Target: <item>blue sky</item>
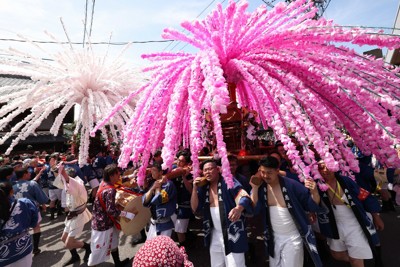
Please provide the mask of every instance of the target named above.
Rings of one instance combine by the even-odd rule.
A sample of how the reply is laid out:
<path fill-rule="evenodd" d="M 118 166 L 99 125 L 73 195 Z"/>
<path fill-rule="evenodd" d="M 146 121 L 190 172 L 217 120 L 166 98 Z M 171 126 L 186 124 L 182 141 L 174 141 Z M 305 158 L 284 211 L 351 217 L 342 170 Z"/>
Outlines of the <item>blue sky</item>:
<path fill-rule="evenodd" d="M 215 6 L 219 2 L 224 0 L 170 0 L 166 1 L 156 0 L 149 1 L 129 0 L 99 0 L 95 2 L 94 15 L 91 40 L 95 42 L 108 41 L 112 32 L 112 42 L 131 41 L 162 40 L 161 33 L 164 28 L 169 27 L 181 29 L 179 25 L 183 20 L 193 20 L 197 17 L 204 18 Z M 0 0 L 0 38 L 19 38 L 16 34 L 21 34 L 35 40 L 50 40 L 44 33 L 45 29 L 54 35 L 60 40 L 66 40 L 59 18 L 62 17 L 70 38 L 74 42 L 81 42 L 83 38 L 83 24 L 86 1 L 82 0 L 67 1 L 41 0 Z M 332 0 L 325 14 L 326 18 L 333 19 L 336 23 L 344 25 L 356 25 L 392 27 L 396 16 L 399 0 Z M 124 55 L 125 60 L 134 65 L 142 65 L 147 63 L 139 58 L 141 54 L 155 52 L 164 50 L 168 43 L 151 43 L 149 44 L 133 44 Z M 36 51 L 31 44 L 24 44 L 13 42 L 0 41 L 0 49 L 4 49 L 10 46 L 45 57 L 49 56 Z M 59 45 L 50 44 L 46 45 L 39 45 L 51 54 L 61 48 Z M 105 54 L 107 49 L 106 45 L 96 45 L 94 50 L 100 54 Z M 250 11 L 254 10 L 258 5 L 264 5 L 263 1 L 250 0 Z M 116 46 L 109 49 L 110 55 L 116 55 L 122 50 L 122 46 Z M 183 47 L 184 43 L 175 47 L 174 51 Z M 90 0 L 88 14 L 90 15 L 92 1 Z M 175 45 L 171 45 L 165 50 L 168 51 Z M 203 14 L 199 14 L 211 3 Z M 223 6 L 227 4 L 229 0 L 225 0 Z M 361 51 L 369 49 L 367 48 L 357 50 Z M 191 49 L 185 46 L 184 50 Z"/>

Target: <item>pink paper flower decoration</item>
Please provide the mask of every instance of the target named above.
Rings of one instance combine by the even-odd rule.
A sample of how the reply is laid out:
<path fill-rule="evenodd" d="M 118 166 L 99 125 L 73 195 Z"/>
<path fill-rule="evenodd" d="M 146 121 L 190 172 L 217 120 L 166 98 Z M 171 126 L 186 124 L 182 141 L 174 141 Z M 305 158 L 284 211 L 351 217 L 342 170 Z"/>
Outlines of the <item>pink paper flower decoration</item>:
<path fill-rule="evenodd" d="M 12 60 L 3 60 L 0 64 L 0 73 L 28 76 L 34 81 L 28 84 L 3 87 L 1 90 L 8 90 L 13 93 L 0 95 L 0 103 L 6 103 L 0 109 L 0 130 L 4 129 L 15 117 L 27 111 L 31 111 L 22 121 L 11 127 L 11 130 L 0 139 L 0 144 L 2 144 L 13 135 L 16 135 L 6 152 L 8 155 L 21 140 L 25 140 L 30 135 L 34 135 L 36 130 L 52 111 L 61 108 L 61 112 L 57 116 L 50 130 L 52 134 L 57 135 L 64 119 L 69 110 L 76 105 L 81 106 L 76 123 L 75 134 L 80 133 L 79 164 L 83 165 L 87 162 L 89 147 L 89 135 L 95 124 L 106 116 L 116 105 L 121 107 L 108 122 L 113 140 L 119 139 L 117 128 L 122 129 L 129 117 L 133 113 L 134 101 L 139 85 L 136 73 L 130 69 L 120 56 L 114 59 L 108 58 L 107 54 L 103 56 L 96 55 L 91 46 L 75 49 L 71 45 L 65 46 L 51 35 L 46 33 L 50 38 L 59 43 L 60 51 L 55 53 L 47 53 L 52 60 L 44 60 L 33 53 L 24 52 L 11 48 L 7 51 L 16 57 Z M 46 52 L 46 50 L 35 43 L 31 42 L 35 48 Z M 106 130 L 101 128 L 104 139 L 108 140 Z M 29 42 L 24 36 L 19 36 Z M 124 97 L 126 98 L 119 104 Z"/>
<path fill-rule="evenodd" d="M 313 20 L 316 10 L 313 6 L 313 1 L 299 0 L 288 5 L 281 3 L 268 12 L 264 5 L 251 13 L 246 12 L 248 5 L 246 1 L 231 2 L 225 10 L 220 5 L 202 21 L 183 22 L 182 26 L 189 34 L 171 29 L 164 29 L 163 38 L 185 42 L 197 48 L 199 52 L 195 54 L 180 52 L 161 52 L 142 56 L 155 64 L 144 70 L 151 73 L 152 77 L 147 85 L 131 119 L 124 130 L 124 142 L 119 164 L 124 167 L 130 160 L 138 161 L 140 156 L 143 163 L 139 184 L 143 183 L 144 169 L 150 154 L 159 146 L 163 147 L 164 168 L 170 167 L 179 146 L 183 140 L 189 139 L 188 145 L 192 153 L 194 176 L 198 175 L 199 163 L 197 156 L 203 144 L 201 136 L 201 126 L 204 119 L 201 115 L 201 109 L 209 110 L 213 121 L 218 153 L 222 160 L 222 173 L 229 187 L 233 184 L 221 128 L 220 113 L 225 113 L 229 100 L 227 82 L 236 83 L 239 105 L 258 111 L 263 127 L 272 126 L 277 138 L 282 141 L 290 159 L 301 178 L 309 177 L 320 178 L 316 165 L 315 154 L 306 146 L 311 143 L 332 171 L 357 171 L 358 165 L 339 129 L 345 128 L 351 135 L 363 153 L 374 153 L 381 162 L 388 165 L 399 164 L 399 159 L 395 157 L 395 150 L 389 147 L 399 141 L 400 128 L 396 121 L 400 116 L 400 79 L 379 60 L 358 54 L 352 50 L 334 44 L 344 42 L 360 45 L 371 45 L 393 48 L 400 45 L 400 38 L 365 28 L 342 27 L 324 19 Z M 305 149 L 302 158 L 287 134 L 289 128 L 294 129 L 296 138 Z M 393 114 L 390 118 L 387 109 Z"/>

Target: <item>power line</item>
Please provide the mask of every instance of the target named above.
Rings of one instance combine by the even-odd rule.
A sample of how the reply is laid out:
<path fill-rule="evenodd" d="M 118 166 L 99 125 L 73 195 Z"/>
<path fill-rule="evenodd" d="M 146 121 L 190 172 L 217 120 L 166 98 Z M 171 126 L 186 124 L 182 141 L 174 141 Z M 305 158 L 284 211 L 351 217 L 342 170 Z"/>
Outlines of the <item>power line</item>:
<path fill-rule="evenodd" d="M 274 7 L 273 3 L 277 0 L 268 1 L 262 0 L 266 5 L 272 8 L 274 8 Z"/>
<path fill-rule="evenodd" d="M 196 17 L 196 19 L 199 18 L 211 5 L 217 0 L 213 0 L 199 13 Z M 180 41 L 179 41 L 169 50 L 171 51 L 178 45 L 182 42 Z M 164 52 L 174 41 L 172 42 L 166 46 L 163 50 Z M 182 31 L 184 32 L 187 30 Z M 227 0 L 223 0 L 225 1 Z"/>
<path fill-rule="evenodd" d="M 216 1 L 214 0 L 209 4 L 209 5 L 200 12 L 200 14 L 195 17 L 198 18 Z M 224 0 L 222 3 L 225 1 L 227 0 Z"/>
<path fill-rule="evenodd" d="M 176 43 L 170 50 L 170 51 L 174 50 L 174 48 L 178 46 L 181 42 L 182 41 L 180 41 L 176 42 Z M 174 41 L 173 40 L 173 42 L 174 42 Z M 171 42 L 171 44 L 172 44 L 172 43 Z M 168 46 L 167 45 L 167 47 L 168 47 Z M 165 50 L 165 49 L 164 48 L 164 50 Z"/>
<path fill-rule="evenodd" d="M 172 42 L 175 40 L 147 40 L 145 41 L 133 41 L 113 42 L 91 42 L 91 44 L 98 45 L 126 45 L 131 43 L 136 44 L 157 43 L 161 43 Z M 19 39 L 9 38 L 0 38 L 0 41 L 20 42 L 23 43 L 32 43 L 53 44 L 71 44 L 76 45 L 83 44 L 83 42 L 64 42 L 50 41 L 30 40 Z"/>
<path fill-rule="evenodd" d="M 189 43 L 185 43 L 180 49 L 181 50 L 183 50 L 188 44 Z M 224 0 L 220 3 L 222 4 L 227 0 Z M 240 2 L 238 1 L 240 0 L 235 0 L 236 3 Z M 172 51 L 174 47 L 175 49 L 176 44 L 175 46 L 171 49 Z"/>

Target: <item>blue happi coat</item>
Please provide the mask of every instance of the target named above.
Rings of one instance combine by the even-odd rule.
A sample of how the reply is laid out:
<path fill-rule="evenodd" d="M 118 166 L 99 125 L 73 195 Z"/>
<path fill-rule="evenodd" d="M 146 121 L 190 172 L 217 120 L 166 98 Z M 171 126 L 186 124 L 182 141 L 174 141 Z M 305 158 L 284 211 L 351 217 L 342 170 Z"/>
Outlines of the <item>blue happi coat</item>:
<path fill-rule="evenodd" d="M 97 175 L 94 168 L 93 168 L 91 164 L 87 163 L 81 168 L 83 175 L 88 182 L 92 180 L 97 179 Z"/>
<path fill-rule="evenodd" d="M 245 229 L 244 220 L 244 216 L 251 216 L 253 213 L 253 208 L 251 199 L 250 199 L 240 183 L 234 178 L 234 186 L 229 190 L 224 180 L 221 176 L 219 180 L 221 184 L 221 194 L 224 206 L 225 215 L 225 219 L 227 223 L 227 229 L 223 229 L 223 231 L 227 231 L 227 240 L 225 240 L 225 254 L 234 253 L 242 253 L 248 250 L 247 234 Z M 209 185 L 197 188 L 199 202 L 198 205 L 197 212 L 203 211 L 204 219 L 203 217 L 204 243 L 205 247 L 209 247 L 211 242 L 211 232 L 213 225 L 210 212 L 209 193 Z M 243 206 L 244 210 L 241 217 L 238 221 L 234 222 L 229 221 L 228 215 L 231 210 L 237 206 L 237 204 Z"/>
<path fill-rule="evenodd" d="M 152 216 L 152 223 L 155 223 L 158 235 L 160 232 L 168 230 L 174 228 L 173 222 L 170 217 L 175 213 L 177 200 L 177 191 L 175 186 L 172 181 L 167 181 L 166 183 L 162 184 L 160 192 L 155 194 L 151 200 L 147 204 L 145 201 L 145 194 L 142 198 L 143 202 L 143 205 L 150 208 Z"/>
<path fill-rule="evenodd" d="M 178 220 L 179 219 L 188 219 L 192 216 L 192 211 L 190 205 L 191 194 L 192 193 L 187 190 L 183 181 L 184 177 L 178 177 L 173 180 L 175 187 L 176 185 L 177 193 L 177 202 L 178 206 L 176 211 Z M 193 180 L 193 175 L 189 174 L 186 179 L 190 181 L 191 180 Z"/>
<path fill-rule="evenodd" d="M 234 176 L 234 177 L 242 186 L 245 191 L 246 191 L 249 195 L 251 191 L 251 187 L 249 183 L 249 179 L 245 176 L 239 173 L 235 173 Z"/>
<path fill-rule="evenodd" d="M 47 163 L 45 165 L 46 168 L 42 175 L 42 178 L 44 174 L 47 179 L 48 187 L 53 190 L 58 188 L 53 185 L 54 179 L 55 181 L 56 176 L 52 170 L 51 166 Z"/>
<path fill-rule="evenodd" d="M 359 165 L 360 171 L 361 172 L 353 174 L 355 175 L 356 183 L 361 187 L 367 190 L 372 193 L 376 190 L 377 184 L 375 176 L 375 170 L 377 170 L 370 165 L 371 164 L 366 164 L 362 162 L 361 161 Z M 385 171 L 386 178 L 389 183 L 393 183 L 395 175 L 394 174 L 396 169 L 394 168 L 386 168 Z"/>
<path fill-rule="evenodd" d="M 34 202 L 35 204 L 40 205 L 45 204 L 50 200 L 40 187 L 37 182 L 33 181 L 18 180 L 13 186 L 14 194 L 17 199 L 22 198 L 27 198 Z"/>
<path fill-rule="evenodd" d="M 311 228 L 306 211 L 311 212 L 325 212 L 328 210 L 322 205 L 316 204 L 311 197 L 309 190 L 300 183 L 292 179 L 285 177 L 279 177 L 281 188 L 287 207 L 307 249 L 316 267 L 323 266 L 317 250 L 315 236 Z M 267 184 L 263 183 L 261 184 L 258 190 L 258 201 L 255 207 L 255 214 L 261 213 L 264 227 L 264 242 L 267 255 L 274 257 L 273 253 L 274 249 L 273 230 L 269 228 L 270 223 L 268 222 L 266 206 L 267 200 L 266 196 L 267 188 Z"/>
<path fill-rule="evenodd" d="M 374 247 L 380 243 L 379 238 L 372 220 L 368 217 L 367 212 L 374 213 L 380 212 L 381 208 L 377 199 L 373 196 L 369 194 L 365 199 L 360 200 L 359 197 L 361 188 L 351 178 L 335 174 L 336 178 L 343 190 L 348 200 L 353 212 L 361 227 L 368 231 L 366 235 L 372 250 L 374 253 Z M 322 201 L 328 206 L 329 212 L 322 214 L 318 214 L 318 220 L 321 232 L 321 233 L 327 237 L 335 239 L 339 239 L 339 236 L 335 219 L 327 192 L 320 192 Z"/>
<path fill-rule="evenodd" d="M 38 209 L 32 201 L 26 198 L 22 198 L 17 200 L 17 201 L 9 219 L 0 230 L 0 266 L 5 266 L 15 262 L 23 258 L 32 252 L 32 241 L 29 232 L 29 228 L 33 228 L 37 225 L 38 219 Z M 10 198 L 11 207 L 13 205 L 15 198 Z M 4 222 L 0 220 L 0 227 Z"/>

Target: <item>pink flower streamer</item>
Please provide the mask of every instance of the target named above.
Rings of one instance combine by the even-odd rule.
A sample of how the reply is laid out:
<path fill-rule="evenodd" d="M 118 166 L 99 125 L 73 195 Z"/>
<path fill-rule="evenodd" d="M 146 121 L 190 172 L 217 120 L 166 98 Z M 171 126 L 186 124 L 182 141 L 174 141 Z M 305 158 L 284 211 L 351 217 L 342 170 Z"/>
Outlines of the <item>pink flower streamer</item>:
<path fill-rule="evenodd" d="M 237 3 L 231 1 L 226 10 L 220 5 L 202 21 L 183 22 L 182 26 L 189 34 L 172 29 L 165 29 L 162 37 L 188 43 L 200 50 L 196 55 L 180 52 L 162 52 L 143 56 L 154 63 L 144 70 L 152 74 L 151 80 L 143 88 L 143 94 L 137 104 L 134 114 L 124 130 L 124 143 L 119 163 L 123 168 L 131 160 L 144 160 L 138 184 L 142 184 L 149 154 L 154 152 L 158 145 L 163 145 L 162 156 L 164 160 L 164 168 L 170 167 L 181 141 L 190 146 L 192 154 L 194 176 L 199 174 L 199 163 L 197 156 L 204 142 L 201 127 L 204 121 L 202 110 L 207 110 L 211 115 L 216 137 L 218 154 L 222 157 L 222 173 L 229 187 L 233 184 L 227 159 L 226 145 L 223 140 L 220 115 L 225 112 L 230 100 L 227 89 L 227 81 L 237 84 L 237 98 L 240 106 L 256 110 L 264 127 L 271 126 L 277 136 L 283 143 L 289 157 L 301 178 L 311 177 L 320 179 L 314 152 L 309 149 L 307 145 L 312 144 L 331 170 L 346 172 L 358 170 L 357 162 L 345 142 L 341 129 L 347 130 L 364 153 L 373 153 L 385 165 L 392 166 L 400 163 L 392 146 L 399 142 L 400 128 L 396 121 L 400 116 L 400 79 L 379 60 L 360 55 L 347 48 L 332 45 L 339 42 L 392 48 L 399 47 L 400 38 L 366 28 L 342 27 L 324 19 L 313 20 L 316 10 L 312 5 L 312 1 L 300 0 L 287 5 L 282 2 L 269 12 L 264 5 L 251 13 L 247 12 L 248 3 L 244 1 Z M 295 128 L 295 137 L 303 148 L 302 157 L 288 135 L 288 128 Z M 388 116 L 387 109 L 392 112 L 393 117 Z"/>

